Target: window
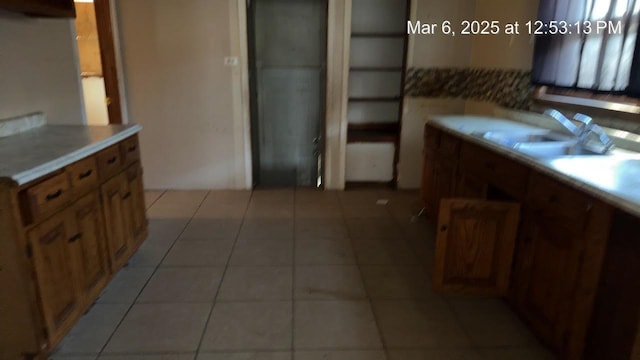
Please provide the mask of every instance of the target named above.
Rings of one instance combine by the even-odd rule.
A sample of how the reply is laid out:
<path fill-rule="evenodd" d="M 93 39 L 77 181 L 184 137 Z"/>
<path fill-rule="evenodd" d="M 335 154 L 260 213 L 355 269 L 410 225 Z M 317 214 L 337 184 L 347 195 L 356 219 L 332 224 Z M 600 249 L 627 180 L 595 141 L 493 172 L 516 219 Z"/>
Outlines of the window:
<path fill-rule="evenodd" d="M 532 77 L 535 84 L 559 88 L 590 91 L 592 93 L 616 94 L 640 98 L 640 41 L 636 41 L 638 36 L 640 15 L 640 0 L 540 0 L 539 20 L 532 28 L 538 35 L 536 42 Z"/>

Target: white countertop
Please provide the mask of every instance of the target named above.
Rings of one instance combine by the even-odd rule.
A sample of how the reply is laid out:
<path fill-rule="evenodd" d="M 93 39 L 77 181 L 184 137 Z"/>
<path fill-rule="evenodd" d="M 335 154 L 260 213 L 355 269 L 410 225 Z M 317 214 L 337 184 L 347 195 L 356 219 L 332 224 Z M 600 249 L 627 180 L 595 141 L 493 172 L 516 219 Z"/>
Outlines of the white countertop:
<path fill-rule="evenodd" d="M 46 125 L 34 129 L 0 139 L 0 178 L 7 178 L 12 180 L 18 185 L 22 185 L 95 153 L 139 132 L 143 127 L 136 125 L 84 126 L 80 125 Z"/>
<path fill-rule="evenodd" d="M 508 120 L 487 117 L 469 116 L 432 116 L 428 122 L 442 129 L 462 137 L 466 140 L 492 149 L 508 157 L 516 159 L 563 182 L 567 183 L 636 216 L 640 216 L 640 156 L 636 155 L 590 156 L 565 156 L 550 158 L 536 158 L 471 134 L 476 132 L 495 131 L 511 131 L 541 129 L 533 126 Z"/>

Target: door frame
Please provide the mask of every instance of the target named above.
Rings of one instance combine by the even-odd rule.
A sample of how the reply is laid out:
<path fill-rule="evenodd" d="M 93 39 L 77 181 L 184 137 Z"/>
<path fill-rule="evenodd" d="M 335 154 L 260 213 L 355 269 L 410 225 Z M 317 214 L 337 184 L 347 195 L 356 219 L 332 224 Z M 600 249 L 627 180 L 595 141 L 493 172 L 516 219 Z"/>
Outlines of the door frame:
<path fill-rule="evenodd" d="M 245 11 L 246 37 L 245 47 L 247 52 L 248 90 L 247 94 L 249 98 L 246 105 L 249 109 L 249 117 L 248 122 L 249 128 L 250 156 L 248 166 L 252 172 L 250 179 L 251 188 L 255 188 L 260 185 L 260 161 L 258 117 L 259 113 L 258 105 L 259 101 L 257 78 L 257 69 L 255 65 L 255 33 L 253 29 L 254 21 L 252 9 L 255 5 L 256 0 L 240 0 Z M 336 1 L 344 0 L 324 0 L 325 4 L 325 18 L 326 22 L 324 67 L 322 67 L 322 86 L 320 91 L 322 103 L 320 117 L 320 126 L 318 148 L 320 153 L 318 157 L 319 165 L 318 176 L 322 180 L 320 186 L 310 186 L 325 190 L 327 180 L 326 176 L 327 138 L 327 130 L 328 122 L 327 118 L 328 108 L 329 68 L 331 61 L 331 50 L 329 46 L 333 43 L 328 39 L 332 34 L 330 27 L 333 20 L 332 7 Z"/>
<path fill-rule="evenodd" d="M 123 111 L 123 104 L 118 69 L 119 68 L 117 59 L 112 12 L 114 8 L 112 0 L 94 0 L 94 6 L 99 44 L 100 46 L 100 54 L 106 97 L 105 101 L 107 105 L 109 124 L 121 124 L 126 123 Z"/>

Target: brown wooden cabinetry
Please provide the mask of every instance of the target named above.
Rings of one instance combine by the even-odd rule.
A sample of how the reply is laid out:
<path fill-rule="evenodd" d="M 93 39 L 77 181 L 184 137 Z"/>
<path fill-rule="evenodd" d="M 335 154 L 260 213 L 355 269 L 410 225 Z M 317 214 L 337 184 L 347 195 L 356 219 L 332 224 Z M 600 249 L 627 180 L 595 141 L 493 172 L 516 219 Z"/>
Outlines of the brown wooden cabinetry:
<path fill-rule="evenodd" d="M 137 136 L 133 136 L 113 146 L 29 183 L 20 186 L 8 181 L 0 181 L 0 224 L 2 251 L 0 255 L 0 293 L 12 294 L 8 297 L 0 295 L 0 359 L 15 360 L 43 358 L 57 345 L 87 308 L 94 302 L 116 271 L 122 267 L 147 236 L 147 223 Z"/>
<path fill-rule="evenodd" d="M 76 232 L 70 240 L 72 251 L 74 255 L 74 271 L 81 296 L 88 301 L 92 302 L 99 294 L 106 283 L 110 272 L 108 268 L 108 259 L 105 244 L 107 242 L 99 194 L 94 192 L 78 200 L 69 210 Z"/>
<path fill-rule="evenodd" d="M 128 219 L 128 231 L 134 244 L 139 244 L 144 238 L 144 234 L 146 230 L 147 224 L 144 201 L 144 191 L 142 177 L 142 170 L 139 166 L 133 165 L 126 169 L 123 174 L 126 190 L 124 197 L 124 210 L 123 212 Z"/>
<path fill-rule="evenodd" d="M 436 245 L 433 288 L 438 291 L 491 295 L 504 295 L 508 290 L 512 256 L 514 248 L 518 221 L 519 205 L 510 203 L 487 202 L 480 200 L 466 200 L 444 199 L 441 206 Z"/>
<path fill-rule="evenodd" d="M 60 213 L 45 221 L 32 229 L 28 234 L 28 252 L 32 253 L 32 260 L 41 302 L 41 308 L 49 339 L 54 342 L 58 342 L 71 327 L 81 310 L 80 298 L 75 280 L 76 274 L 74 267 L 74 253 L 69 243 L 75 239 L 76 235 L 73 222 L 68 213 Z"/>
<path fill-rule="evenodd" d="M 512 282 L 512 301 L 518 310 L 538 334 L 542 336 L 547 344 L 559 349 L 567 339 L 572 307 L 572 298 L 575 293 L 575 285 L 578 279 L 581 253 L 580 248 L 582 240 L 581 234 L 577 234 L 554 222 L 544 218 L 532 212 L 525 212 L 524 220 L 520 230 L 520 245 L 518 251 L 518 259 Z"/>
<path fill-rule="evenodd" d="M 428 124 L 425 129 L 425 167 L 423 171 L 423 198 L 427 212 L 434 217 L 439 214 L 431 209 L 441 208 L 439 216 L 440 230 L 437 243 L 434 276 L 434 287 L 442 291 L 507 295 L 508 300 L 533 331 L 562 358 L 579 359 L 583 357 L 588 332 L 604 337 L 603 331 L 589 330 L 596 297 L 611 229 L 612 207 L 571 186 L 529 168 L 526 164 L 502 155 L 480 145 L 459 139 L 459 156 L 454 156 L 456 147 L 450 138 L 456 136 Z M 505 241 L 497 236 L 504 227 L 498 225 L 496 212 L 490 209 L 491 202 L 478 199 L 506 199 L 520 205 L 522 210 L 518 219 L 510 218 L 509 223 L 517 235 L 510 251 L 500 245 Z M 629 327 L 639 327 L 637 316 L 624 324 Z M 498 283 L 491 272 L 507 276 L 507 280 Z M 598 317 L 601 328 L 605 314 L 603 310 Z M 620 344 L 620 341 L 601 341 L 601 343 Z M 498 267 L 507 271 L 495 272 Z M 446 153 L 442 148 L 453 149 Z"/>
<path fill-rule="evenodd" d="M 117 176 L 105 183 L 102 187 L 103 208 L 108 239 L 107 244 L 112 271 L 116 271 L 125 264 L 130 254 L 131 240 L 126 229 L 126 225 L 125 221 L 127 221 L 124 210 L 123 189 L 123 182 L 121 176 Z"/>

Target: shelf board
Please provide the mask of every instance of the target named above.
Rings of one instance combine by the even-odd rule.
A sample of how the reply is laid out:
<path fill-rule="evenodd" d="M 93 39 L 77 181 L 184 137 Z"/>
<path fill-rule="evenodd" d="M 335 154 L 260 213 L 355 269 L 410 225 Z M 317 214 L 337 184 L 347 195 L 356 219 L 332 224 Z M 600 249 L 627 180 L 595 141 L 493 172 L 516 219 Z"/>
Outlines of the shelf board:
<path fill-rule="evenodd" d="M 375 142 L 388 142 L 397 143 L 399 136 L 399 123 L 371 123 L 367 124 L 349 124 L 348 128 L 347 137 L 348 143 Z"/>
<path fill-rule="evenodd" d="M 388 122 L 380 123 L 382 122 L 362 123 L 352 123 L 348 124 L 348 131 L 378 131 L 396 133 L 399 129 L 399 121 L 392 122 Z"/>
<path fill-rule="evenodd" d="M 402 72 L 403 68 L 401 67 L 350 67 L 350 71 L 374 72 Z"/>
<path fill-rule="evenodd" d="M 364 181 L 346 181 L 345 184 L 346 189 L 350 190 L 353 189 L 372 189 L 387 188 L 391 188 L 391 189 L 395 188 L 395 182 L 393 181 L 388 182 Z"/>
<path fill-rule="evenodd" d="M 402 38 L 406 36 L 408 34 L 402 32 L 396 33 L 386 33 L 382 32 L 378 33 L 374 32 L 370 33 L 365 33 L 353 32 L 350 37 L 355 37 L 376 38 Z"/>
<path fill-rule="evenodd" d="M 349 97 L 349 102 L 396 102 L 401 100 L 401 96 L 398 96 L 394 97 Z"/>

